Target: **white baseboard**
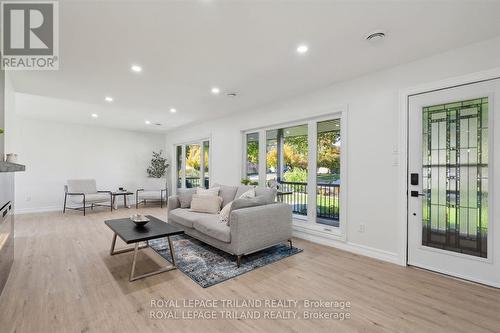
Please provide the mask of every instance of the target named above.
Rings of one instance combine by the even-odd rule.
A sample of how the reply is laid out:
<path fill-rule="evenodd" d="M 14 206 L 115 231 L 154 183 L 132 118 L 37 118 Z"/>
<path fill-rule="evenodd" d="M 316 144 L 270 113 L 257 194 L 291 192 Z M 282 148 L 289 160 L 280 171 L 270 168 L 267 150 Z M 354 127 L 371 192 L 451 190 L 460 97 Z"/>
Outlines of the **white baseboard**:
<path fill-rule="evenodd" d="M 342 250 L 365 256 L 399 265 L 406 266 L 406 263 L 402 263 L 399 254 L 366 246 L 349 242 L 345 242 L 337 238 L 339 237 L 326 234 L 319 236 L 317 232 L 309 232 L 304 228 L 299 229 L 294 227 L 293 236 L 313 242 L 328 246 L 334 247 Z"/>
<path fill-rule="evenodd" d="M 15 214 L 18 215 L 24 214 L 37 213 L 47 212 L 60 211 L 62 212 L 62 207 L 60 206 L 49 206 L 45 207 L 41 207 L 23 208 L 19 208 L 15 207 Z"/>

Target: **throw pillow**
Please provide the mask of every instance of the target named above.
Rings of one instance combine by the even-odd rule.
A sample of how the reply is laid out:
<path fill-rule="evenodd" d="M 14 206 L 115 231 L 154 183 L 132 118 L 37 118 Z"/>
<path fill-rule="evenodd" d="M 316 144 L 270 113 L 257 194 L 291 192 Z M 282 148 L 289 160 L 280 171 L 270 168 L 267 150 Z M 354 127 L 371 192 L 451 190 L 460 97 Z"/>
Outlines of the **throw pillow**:
<path fill-rule="evenodd" d="M 230 217 L 232 211 L 234 211 L 240 209 L 253 207 L 260 206 L 268 204 L 266 198 L 263 196 L 255 196 L 257 197 L 249 198 L 239 198 L 234 200 L 231 204 L 230 210 L 228 216 Z M 227 222 L 226 222 L 229 227 L 230 224 L 230 219 L 228 218 Z"/>
<path fill-rule="evenodd" d="M 233 201 L 232 201 L 225 205 L 220 212 L 220 222 L 225 223 L 227 224 L 229 220 L 229 215 Z"/>
<path fill-rule="evenodd" d="M 215 214 L 219 214 L 221 204 L 223 199 L 217 196 L 204 195 L 194 194 L 192 198 L 191 205 L 191 211 L 196 212 Z"/>
<path fill-rule="evenodd" d="M 221 185 L 221 184 L 216 183 L 211 187 L 215 188 L 220 187 L 219 196 L 223 198 L 222 208 L 223 207 L 224 207 L 230 202 L 235 199 L 238 187 L 236 186 Z"/>
<path fill-rule="evenodd" d="M 238 197 L 240 198 L 252 198 L 256 196 L 255 188 L 252 188 L 242 194 L 242 195 Z"/>
<path fill-rule="evenodd" d="M 231 211 L 232 203 L 235 201 L 231 201 L 226 205 L 223 208 L 220 213 L 220 222 L 227 223 L 228 223 L 229 219 L 229 215 Z M 256 189 L 252 188 L 242 194 L 239 198 L 254 198 L 255 196 L 255 190 Z"/>
<path fill-rule="evenodd" d="M 196 189 L 196 194 L 199 195 L 217 196 L 218 196 L 220 189 L 220 187 L 216 187 L 207 189 L 201 187 Z"/>
<path fill-rule="evenodd" d="M 266 200 L 266 202 L 270 204 L 275 202 L 277 191 L 277 189 L 275 188 L 255 187 L 256 196 L 264 196 Z"/>
<path fill-rule="evenodd" d="M 179 200 L 180 204 L 180 208 L 190 208 L 193 194 L 195 194 L 196 190 L 197 189 L 191 188 L 187 189 L 177 189 L 177 193 Z"/>

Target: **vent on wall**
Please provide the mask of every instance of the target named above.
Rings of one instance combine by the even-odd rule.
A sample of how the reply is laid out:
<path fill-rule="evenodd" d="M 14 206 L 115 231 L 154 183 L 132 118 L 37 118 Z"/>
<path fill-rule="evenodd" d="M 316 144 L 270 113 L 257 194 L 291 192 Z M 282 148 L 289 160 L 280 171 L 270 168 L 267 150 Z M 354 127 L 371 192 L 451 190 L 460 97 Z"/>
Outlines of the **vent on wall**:
<path fill-rule="evenodd" d="M 376 31 L 376 32 L 371 33 L 366 36 L 365 39 L 369 41 L 373 41 L 380 40 L 384 38 L 385 38 L 386 34 L 385 33 L 380 31 Z"/>

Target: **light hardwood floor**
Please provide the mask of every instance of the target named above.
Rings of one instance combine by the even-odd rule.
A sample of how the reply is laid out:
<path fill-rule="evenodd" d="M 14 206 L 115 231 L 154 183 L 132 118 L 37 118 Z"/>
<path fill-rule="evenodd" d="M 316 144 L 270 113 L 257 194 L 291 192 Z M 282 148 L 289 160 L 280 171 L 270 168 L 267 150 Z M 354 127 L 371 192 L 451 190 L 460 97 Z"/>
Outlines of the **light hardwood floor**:
<path fill-rule="evenodd" d="M 177 269 L 129 284 L 128 275 L 132 259 L 131 253 L 109 257 L 112 232 L 102 223 L 105 219 L 130 216 L 136 209 L 121 209 L 112 213 L 105 211 L 90 213 L 85 217 L 75 212 L 20 215 L 16 217 L 16 258 L 10 278 L 0 299 L 0 332 L 159 332 L 163 331 L 188 332 L 441 332 L 500 332 L 500 290 L 473 284 L 412 268 L 401 267 L 301 240 L 295 238 L 295 245 L 304 249 L 302 253 L 266 266 L 204 290 Z M 351 319 L 342 321 L 332 320 L 165 320 L 150 319 L 151 299 L 178 299 L 340 299 L 351 301 Z M 139 256 L 138 272 L 157 267 L 157 257 L 153 254 L 144 253 Z M 150 208 L 140 210 L 161 218 L 166 216 L 166 209 Z"/>

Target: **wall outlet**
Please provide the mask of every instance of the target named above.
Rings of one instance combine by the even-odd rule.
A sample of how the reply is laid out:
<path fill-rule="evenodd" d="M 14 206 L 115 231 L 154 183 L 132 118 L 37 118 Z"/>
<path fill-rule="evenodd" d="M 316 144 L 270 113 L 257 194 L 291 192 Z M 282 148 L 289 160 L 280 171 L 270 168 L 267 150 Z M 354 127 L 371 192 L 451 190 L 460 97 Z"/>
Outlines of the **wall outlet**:
<path fill-rule="evenodd" d="M 27 202 L 31 201 L 31 196 L 27 196 L 26 199 Z"/>
<path fill-rule="evenodd" d="M 362 224 L 359 224 L 358 232 L 360 233 L 364 233 L 366 228 L 365 224 L 361 223 Z"/>

